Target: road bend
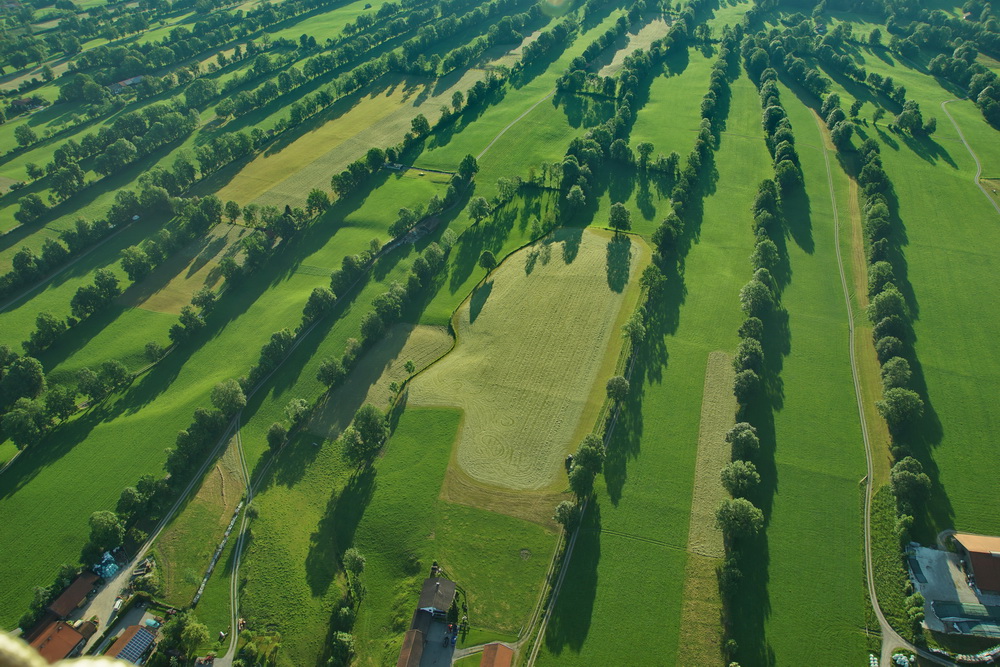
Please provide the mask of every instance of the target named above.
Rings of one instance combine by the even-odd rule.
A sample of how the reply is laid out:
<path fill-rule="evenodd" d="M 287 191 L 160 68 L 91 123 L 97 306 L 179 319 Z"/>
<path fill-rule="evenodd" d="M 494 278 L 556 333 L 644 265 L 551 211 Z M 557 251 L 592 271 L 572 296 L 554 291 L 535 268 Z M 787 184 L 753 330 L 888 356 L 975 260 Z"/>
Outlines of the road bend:
<path fill-rule="evenodd" d="M 969 144 L 959 126 L 948 110 L 946 105 L 951 102 L 958 101 L 958 97 L 941 103 L 941 107 L 943 111 L 948 117 L 955 129 L 961 141 L 973 159 L 976 165 L 976 173 L 973 179 L 975 183 L 995 209 L 1000 215 L 1000 205 L 989 193 L 981 182 L 982 167 L 978 157 Z"/>

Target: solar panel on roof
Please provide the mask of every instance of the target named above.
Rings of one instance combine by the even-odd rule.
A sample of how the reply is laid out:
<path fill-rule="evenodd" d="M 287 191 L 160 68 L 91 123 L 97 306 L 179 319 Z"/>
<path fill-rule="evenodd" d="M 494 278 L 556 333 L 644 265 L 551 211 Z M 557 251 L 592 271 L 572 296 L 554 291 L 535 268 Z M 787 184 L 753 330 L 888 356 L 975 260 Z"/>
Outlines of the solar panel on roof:
<path fill-rule="evenodd" d="M 138 632 L 131 638 L 123 649 L 119 653 L 117 658 L 135 664 L 139 664 L 139 660 L 152 643 L 154 639 L 154 635 L 144 628 L 140 628 Z"/>

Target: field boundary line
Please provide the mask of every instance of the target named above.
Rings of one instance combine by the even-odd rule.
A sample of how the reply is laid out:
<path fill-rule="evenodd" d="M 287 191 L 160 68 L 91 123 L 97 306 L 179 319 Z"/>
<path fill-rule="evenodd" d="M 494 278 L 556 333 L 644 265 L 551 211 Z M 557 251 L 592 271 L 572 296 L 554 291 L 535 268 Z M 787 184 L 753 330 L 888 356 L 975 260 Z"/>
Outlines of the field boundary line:
<path fill-rule="evenodd" d="M 961 98 L 953 98 L 953 99 L 942 102 L 941 107 L 943 111 L 948 117 L 955 129 L 961 141 L 973 159 L 976 165 L 976 173 L 974 177 L 974 182 L 994 208 L 1000 215 L 1000 205 L 989 194 L 981 182 L 982 166 L 980 161 L 965 137 L 957 122 L 948 110 L 946 105 L 951 102 L 959 100 Z"/>

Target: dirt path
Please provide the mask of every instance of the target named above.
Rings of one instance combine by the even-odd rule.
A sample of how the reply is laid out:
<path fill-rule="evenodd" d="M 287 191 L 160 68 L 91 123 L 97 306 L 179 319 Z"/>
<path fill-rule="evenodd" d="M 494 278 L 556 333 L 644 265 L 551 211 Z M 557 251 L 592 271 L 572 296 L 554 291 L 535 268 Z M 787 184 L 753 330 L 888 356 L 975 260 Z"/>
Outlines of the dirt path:
<path fill-rule="evenodd" d="M 903 648 L 914 652 L 927 660 L 944 665 L 955 664 L 917 647 L 905 640 L 894 630 L 885 617 L 880 607 L 875 587 L 871 540 L 871 506 L 874 470 L 872 447 L 870 441 L 855 350 L 855 330 L 853 309 L 840 246 L 840 223 L 832 171 L 830 164 L 828 139 L 825 126 L 816 115 L 816 125 L 827 146 L 823 152 L 834 223 L 834 242 L 839 272 L 848 318 L 850 363 L 866 457 L 867 473 L 865 477 L 864 534 L 866 581 L 871 604 L 879 623 L 882 639 L 880 667 L 892 667 L 891 656 L 894 649 Z"/>
<path fill-rule="evenodd" d="M 1000 205 L 990 195 L 982 184 L 980 179 L 982 171 L 982 166 L 977 156 L 965 138 L 960 128 L 955 120 L 948 110 L 946 105 L 951 102 L 956 101 L 956 99 L 941 102 L 941 107 L 953 125 L 960 139 L 974 160 L 977 169 L 974 178 L 975 183 L 996 210 L 1000 215 Z"/>
<path fill-rule="evenodd" d="M 477 160 L 481 159 L 500 138 L 512 127 L 535 109 L 539 105 L 554 95 L 555 88 L 519 116 L 512 121 L 498 133 L 482 151 L 476 157 Z"/>

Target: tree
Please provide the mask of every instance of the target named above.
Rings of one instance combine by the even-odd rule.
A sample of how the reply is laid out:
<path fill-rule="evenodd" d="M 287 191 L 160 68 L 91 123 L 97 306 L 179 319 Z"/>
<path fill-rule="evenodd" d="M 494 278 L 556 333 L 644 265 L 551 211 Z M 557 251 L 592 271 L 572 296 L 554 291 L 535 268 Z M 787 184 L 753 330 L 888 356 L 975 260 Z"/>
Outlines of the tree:
<path fill-rule="evenodd" d="M 28 356 L 18 358 L 9 363 L 3 373 L 0 383 L 0 398 L 3 404 L 9 404 L 22 397 L 34 398 L 44 391 L 46 387 L 46 380 L 42 364 L 35 358 Z"/>
<path fill-rule="evenodd" d="M 39 196 L 33 193 L 29 193 L 21 197 L 19 201 L 19 210 L 14 213 L 14 218 L 22 224 L 28 225 L 37 220 L 49 209 Z"/>
<path fill-rule="evenodd" d="M 741 307 L 746 315 L 759 318 L 764 315 L 768 314 L 774 307 L 774 298 L 770 289 L 759 280 L 753 279 L 742 288 L 739 296 Z"/>
<path fill-rule="evenodd" d="M 477 197 L 471 200 L 467 209 L 469 214 L 477 223 L 490 214 L 490 210 L 489 204 L 484 197 Z"/>
<path fill-rule="evenodd" d="M 207 626 L 202 623 L 196 621 L 192 614 L 189 621 L 180 633 L 180 646 L 185 655 L 190 657 L 196 654 L 199 647 L 208 642 L 210 635 Z"/>
<path fill-rule="evenodd" d="M 756 453 L 759 448 L 759 439 L 755 427 L 748 423 L 744 422 L 740 422 L 733 426 L 727 433 L 725 437 L 726 442 L 731 445 L 732 455 L 733 459 L 747 459 L 752 457 Z"/>
<path fill-rule="evenodd" d="M 911 375 L 911 370 L 908 361 L 901 357 L 892 357 L 885 362 L 882 367 L 881 372 L 883 387 L 886 391 L 893 388 L 905 387 L 909 382 Z"/>
<path fill-rule="evenodd" d="M 364 442 L 374 451 L 380 449 L 388 436 L 388 424 L 385 414 L 372 404 L 364 404 L 355 415 L 353 424 Z"/>
<path fill-rule="evenodd" d="M 640 168 L 645 169 L 648 163 L 649 157 L 652 153 L 654 149 L 653 143 L 648 142 L 642 142 L 637 145 L 636 148 L 640 158 L 639 162 Z"/>
<path fill-rule="evenodd" d="M 431 129 L 430 123 L 423 114 L 419 114 L 411 120 L 411 132 L 418 138 L 422 137 L 430 133 Z"/>
<path fill-rule="evenodd" d="M 612 205 L 609 216 L 609 224 L 618 234 L 622 231 L 626 231 L 631 229 L 631 214 L 621 202 Z"/>
<path fill-rule="evenodd" d="M 153 267 L 153 264 L 145 250 L 140 246 L 131 246 L 122 250 L 121 266 L 128 276 L 133 282 L 137 282 L 149 274 Z"/>
<path fill-rule="evenodd" d="M 336 302 L 336 297 L 330 289 L 325 287 L 315 287 L 311 293 L 303 310 L 303 319 L 305 323 L 311 322 L 330 311 Z"/>
<path fill-rule="evenodd" d="M 23 345 L 29 354 L 41 352 L 51 346 L 68 328 L 65 320 L 57 318 L 49 312 L 40 312 L 36 317 L 36 328 L 30 335 L 29 340 L 24 342 Z"/>
<path fill-rule="evenodd" d="M 745 338 L 740 342 L 733 360 L 733 365 L 736 372 L 740 372 L 748 369 L 760 374 L 763 368 L 764 362 L 764 354 L 760 342 L 752 338 Z"/>
<path fill-rule="evenodd" d="M 286 406 L 285 413 L 293 427 L 298 426 L 308 415 L 310 411 L 310 407 L 307 401 L 301 398 L 292 398 Z"/>
<path fill-rule="evenodd" d="M 97 372 L 99 380 L 110 390 L 116 389 L 126 384 L 132 377 L 126 366 L 121 361 L 115 360 L 109 360 L 102 363 Z"/>
<path fill-rule="evenodd" d="M 580 518 L 580 507 L 575 503 L 568 500 L 564 500 L 557 505 L 553 519 L 562 526 L 567 531 L 571 531 L 578 525 Z"/>
<path fill-rule="evenodd" d="M 744 498 L 736 498 L 723 501 L 716 513 L 716 526 L 723 531 L 725 538 L 728 542 L 746 538 L 751 538 L 757 535 L 764 526 L 764 517 L 762 511 Z"/>
<path fill-rule="evenodd" d="M 160 360 L 165 355 L 165 349 L 158 341 L 150 341 L 145 346 L 145 355 L 148 361 L 154 363 Z"/>
<path fill-rule="evenodd" d="M 477 159 L 469 153 L 461 161 L 457 172 L 462 180 L 468 180 L 479 171 Z"/>
<path fill-rule="evenodd" d="M 121 545 L 124 539 L 125 531 L 124 526 L 117 514 L 109 511 L 96 511 L 89 517 L 90 533 L 90 543 L 100 551 L 107 551 Z"/>
<path fill-rule="evenodd" d="M 594 485 L 594 473 L 581 466 L 574 466 L 569 473 L 569 482 L 570 488 L 577 498 L 581 501 L 587 498 L 592 494 Z"/>
<path fill-rule="evenodd" d="M 22 147 L 26 147 L 38 141 L 38 137 L 34 130 L 26 124 L 20 124 L 14 130 L 14 136 L 18 145 Z"/>
<path fill-rule="evenodd" d="M 586 469 L 595 475 L 601 472 L 605 458 L 605 450 L 603 442 L 600 437 L 590 434 L 584 438 L 575 455 L 573 460 L 574 466 L 579 466 Z"/>
<path fill-rule="evenodd" d="M 481 254 L 478 261 L 479 266 L 487 271 L 487 276 L 497 267 L 497 259 L 493 252 L 489 250 L 484 250 Z"/>
<path fill-rule="evenodd" d="M 64 420 L 74 413 L 77 409 L 76 400 L 76 392 L 64 386 L 55 386 L 48 391 L 44 396 L 45 412 L 49 419 L 54 420 Z"/>
<path fill-rule="evenodd" d="M 760 481 L 760 476 L 753 463 L 741 460 L 736 460 L 725 466 L 721 472 L 721 481 L 724 488 L 734 497 L 745 497 Z"/>
<path fill-rule="evenodd" d="M 834 125 L 830 132 L 831 139 L 837 148 L 843 150 L 850 146 L 850 142 L 854 131 L 854 127 L 849 121 L 841 120 Z"/>
<path fill-rule="evenodd" d="M 36 443 L 42 438 L 48 425 L 48 419 L 41 402 L 26 398 L 19 398 L 8 412 L 3 415 L 0 425 L 5 435 L 11 439 L 19 450 Z"/>
<path fill-rule="evenodd" d="M 209 287 L 205 286 L 193 295 L 191 303 L 198 309 L 202 315 L 208 314 L 214 307 L 217 301 L 218 297 L 217 293 Z"/>
<path fill-rule="evenodd" d="M 201 76 L 189 84 L 185 92 L 185 98 L 187 106 L 191 108 L 200 108 L 218 94 L 218 86 L 214 79 L 208 79 Z"/>
<path fill-rule="evenodd" d="M 607 397 L 616 403 L 620 404 L 628 395 L 630 388 L 629 382 L 624 376 L 614 376 L 607 381 L 606 388 Z"/>
<path fill-rule="evenodd" d="M 646 328 L 643 321 L 643 315 L 639 312 L 633 313 L 622 327 L 623 336 L 628 339 L 633 346 L 637 346 L 642 342 L 646 335 Z"/>
<path fill-rule="evenodd" d="M 223 382 L 216 384 L 211 393 L 211 401 L 214 407 L 219 410 L 228 417 L 231 417 L 246 406 L 247 400 L 242 387 L 236 379 L 230 379 Z"/>
<path fill-rule="evenodd" d="M 287 430 L 284 425 L 279 422 L 274 422 L 268 429 L 266 437 L 268 445 L 271 451 L 277 451 L 285 442 L 287 438 Z"/>
<path fill-rule="evenodd" d="M 566 196 L 566 200 L 571 213 L 583 209 L 586 203 L 586 197 L 584 192 L 579 185 L 573 185 L 570 189 Z"/>
<path fill-rule="evenodd" d="M 319 213 L 326 210 L 330 204 L 330 198 L 326 192 L 318 188 L 314 188 L 310 192 L 307 198 L 307 210 L 310 214 L 315 213 Z"/>
<path fill-rule="evenodd" d="M 366 563 L 366 559 L 356 548 L 352 547 L 345 550 L 342 560 L 343 566 L 345 571 L 350 573 L 355 576 L 362 574 L 365 568 Z"/>
<path fill-rule="evenodd" d="M 25 167 L 28 178 L 32 180 L 37 180 L 41 178 L 45 175 L 45 171 L 41 167 L 34 163 L 26 163 Z"/>
<path fill-rule="evenodd" d="M 917 392 L 901 387 L 893 387 L 884 392 L 882 400 L 876 401 L 876 407 L 891 428 L 897 428 L 909 421 L 918 418 L 923 412 L 924 404 Z"/>
<path fill-rule="evenodd" d="M 342 380 L 346 373 L 341 361 L 332 357 L 327 357 L 321 363 L 317 373 L 317 380 L 327 387 L 332 387 Z"/>
<path fill-rule="evenodd" d="M 224 209 L 225 215 L 229 220 L 231 224 L 235 224 L 236 220 L 241 216 L 241 209 L 238 203 L 232 200 L 230 200 L 225 203 Z"/>

